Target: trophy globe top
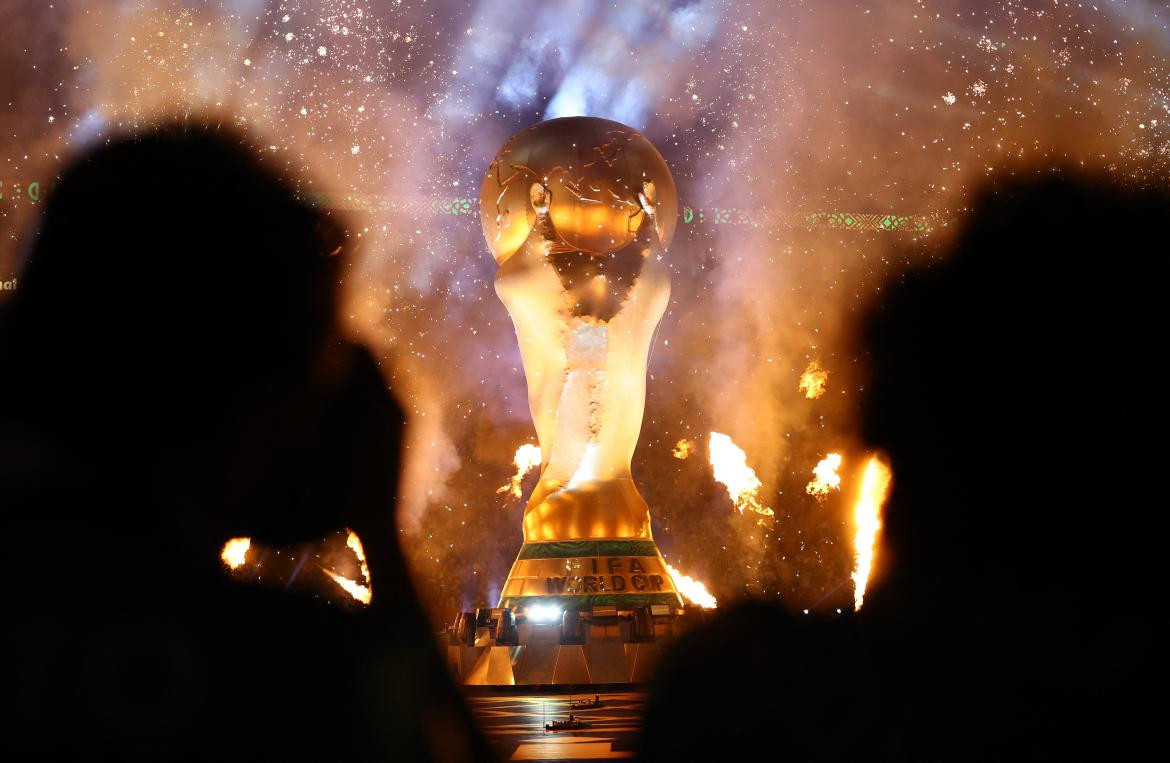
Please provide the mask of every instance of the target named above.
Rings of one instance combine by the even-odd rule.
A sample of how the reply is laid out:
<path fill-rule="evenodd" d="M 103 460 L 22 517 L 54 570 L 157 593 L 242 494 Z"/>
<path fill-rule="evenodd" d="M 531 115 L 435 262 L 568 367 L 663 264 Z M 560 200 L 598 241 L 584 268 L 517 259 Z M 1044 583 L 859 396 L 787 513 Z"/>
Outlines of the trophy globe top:
<path fill-rule="evenodd" d="M 645 225 L 653 226 L 653 235 L 664 250 L 669 246 L 676 224 L 678 205 L 676 186 L 663 157 L 641 133 L 617 122 L 593 117 L 566 117 L 543 122 L 518 132 L 507 141 L 490 164 L 481 187 L 480 204 L 484 236 L 495 261 L 500 265 L 519 250 L 537 224 L 538 212 L 548 214 L 551 252 L 579 252 L 606 256 L 625 248 Z"/>

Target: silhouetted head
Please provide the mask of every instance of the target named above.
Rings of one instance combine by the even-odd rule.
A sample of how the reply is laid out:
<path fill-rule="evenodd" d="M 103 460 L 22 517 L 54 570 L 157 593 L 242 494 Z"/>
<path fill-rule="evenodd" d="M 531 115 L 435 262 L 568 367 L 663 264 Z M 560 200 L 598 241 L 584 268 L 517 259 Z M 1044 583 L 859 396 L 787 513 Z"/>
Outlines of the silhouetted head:
<path fill-rule="evenodd" d="M 863 426 L 866 439 L 889 452 L 895 478 L 884 531 L 890 573 L 921 588 L 940 607 L 992 590 L 1023 608 L 1090 601 L 1103 576 L 1119 578 L 1132 571 L 1133 532 L 1151 516 L 1145 506 L 1134 506 L 1123 474 L 1143 474 L 1142 418 L 1159 407 L 1148 384 L 1157 352 L 1156 332 L 1161 270 L 1150 248 L 1152 228 L 1170 212 L 1165 194 L 1130 189 L 1104 178 L 1056 173 L 1038 179 L 1001 182 L 982 192 L 953 250 L 942 262 L 908 275 L 883 293 L 866 333 L 872 375 L 864 399 Z"/>
<path fill-rule="evenodd" d="M 341 230 L 327 218 L 302 204 L 234 130 L 180 123 L 108 143 L 70 166 L 51 194 L 13 306 L 26 331 L 34 332 L 39 343 L 56 345 L 54 370 L 68 372 L 75 395 L 85 398 L 91 388 L 129 400 L 163 386 L 191 393 L 182 407 L 193 413 L 243 397 L 275 377 L 305 373 L 320 353 L 324 340 L 333 330 Z"/>
<path fill-rule="evenodd" d="M 873 695 L 853 688 L 876 689 L 879 663 L 865 658 L 851 620 L 797 616 L 775 602 L 741 601 L 708 614 L 706 623 L 672 643 L 655 669 L 638 756 L 644 761 L 788 759 L 795 760 L 840 760 L 857 758 L 877 747 L 877 716 L 869 708 Z"/>
<path fill-rule="evenodd" d="M 895 479 L 886 509 L 880 562 L 886 574 L 875 581 L 859 617 L 903 653 L 890 670 L 906 672 L 907 717 L 926 707 L 958 703 L 970 737 L 950 739 L 961 748 L 977 737 L 992 746 L 1013 737 L 1019 749 L 1051 751 L 1051 737 L 1075 749 L 1122 699 L 1143 696 L 1136 684 L 1156 659 L 1151 603 L 1164 591 L 1164 522 L 1154 488 L 1161 472 L 1155 453 L 1144 444 L 1163 419 L 1160 386 L 1162 264 L 1155 244 L 1157 223 L 1170 217 L 1167 195 L 1122 186 L 1107 178 L 1058 173 L 1036 179 L 1003 181 L 982 192 L 952 252 L 941 262 L 910 274 L 884 291 L 866 331 L 871 370 L 862 412 L 865 437 L 888 453 Z M 1126 725 L 1133 730 L 1142 711 L 1130 707 Z"/>
<path fill-rule="evenodd" d="M 401 416 L 368 356 L 339 337 L 335 316 L 344 238 L 342 225 L 304 204 L 237 131 L 225 127 L 178 123 L 109 142 L 73 163 L 50 196 L 15 297 L 0 328 L 11 370 L 0 385 L 24 402 L 18 411 L 6 411 L 7 428 L 23 429 L 51 442 L 57 472 L 91 472 L 133 500 L 120 500 L 104 521 L 147 527 L 179 523 L 176 535 L 199 540 L 197 554 L 233 535 L 255 534 L 277 542 L 316 539 L 348 522 L 340 508 L 362 479 L 393 490 Z M 378 474 L 354 476 L 357 466 L 380 460 Z M 358 410 L 357 398 L 372 408 Z"/>

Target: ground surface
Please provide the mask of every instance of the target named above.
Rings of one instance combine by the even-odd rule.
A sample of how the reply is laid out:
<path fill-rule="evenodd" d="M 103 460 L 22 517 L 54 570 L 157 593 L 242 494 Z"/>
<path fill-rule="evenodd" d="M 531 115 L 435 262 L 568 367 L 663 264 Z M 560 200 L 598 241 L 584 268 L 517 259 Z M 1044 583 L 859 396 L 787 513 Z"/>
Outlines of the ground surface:
<path fill-rule="evenodd" d="M 537 694 L 533 693 L 483 694 L 470 696 L 466 699 L 501 760 L 533 761 L 550 760 L 597 760 L 633 757 L 635 737 L 640 728 L 645 701 L 645 693 L 636 691 L 615 691 L 600 694 L 602 704 L 600 708 L 572 711 L 587 725 L 579 731 L 544 732 L 544 723 L 568 717 L 570 699 L 592 699 L 595 694 Z"/>

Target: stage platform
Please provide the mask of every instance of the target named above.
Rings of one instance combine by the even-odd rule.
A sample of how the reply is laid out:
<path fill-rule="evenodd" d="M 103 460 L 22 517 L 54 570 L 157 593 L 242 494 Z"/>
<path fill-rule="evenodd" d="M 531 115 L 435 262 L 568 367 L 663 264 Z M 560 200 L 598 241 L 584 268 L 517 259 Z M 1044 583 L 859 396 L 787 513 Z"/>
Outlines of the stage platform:
<path fill-rule="evenodd" d="M 561 688 L 535 692 L 528 687 L 506 690 L 472 687 L 466 689 L 469 706 L 499 758 L 504 761 L 585 761 L 633 758 L 647 695 L 640 687 L 593 687 L 581 686 L 568 693 Z M 550 732 L 545 730 L 545 723 L 568 718 L 571 700 L 589 700 L 600 697 L 601 707 L 587 709 L 572 709 L 573 714 L 584 722 L 580 730 Z"/>

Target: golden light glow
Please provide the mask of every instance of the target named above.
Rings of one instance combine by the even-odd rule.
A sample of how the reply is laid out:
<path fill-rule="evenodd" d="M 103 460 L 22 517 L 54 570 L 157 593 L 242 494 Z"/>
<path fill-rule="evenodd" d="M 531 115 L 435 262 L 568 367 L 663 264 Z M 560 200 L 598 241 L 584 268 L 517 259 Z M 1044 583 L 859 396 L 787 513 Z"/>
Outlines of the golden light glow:
<path fill-rule="evenodd" d="M 758 492 L 762 485 L 755 472 L 746 463 L 746 453 L 735 444 L 729 436 L 716 432 L 711 432 L 709 442 L 709 457 L 715 479 L 725 486 L 735 507 L 741 514 L 747 509 L 764 516 L 774 516 L 774 511 L 760 502 Z"/>
<path fill-rule="evenodd" d="M 251 545 L 251 539 L 244 537 L 242 538 L 232 538 L 225 543 L 221 553 L 221 559 L 230 569 L 234 570 L 245 564 L 247 553 Z"/>
<path fill-rule="evenodd" d="M 820 500 L 824 500 L 832 490 L 840 490 L 841 480 L 838 471 L 842 463 L 842 458 L 840 454 L 830 453 L 813 468 L 814 479 L 806 485 L 806 492 Z"/>
<path fill-rule="evenodd" d="M 854 547 L 855 564 L 853 573 L 855 609 L 861 609 L 872 568 L 877 535 L 881 527 L 881 511 L 887 497 L 892 475 L 890 469 L 878 455 L 872 455 L 866 465 L 859 494 L 853 512 L 855 526 Z"/>
<path fill-rule="evenodd" d="M 353 551 L 358 561 L 360 570 L 364 583 L 351 580 L 339 574 L 323 568 L 324 572 L 356 600 L 367 605 L 372 602 L 372 591 L 369 585 L 369 572 L 365 554 L 360 539 L 354 531 L 348 530 L 347 547 Z"/>
<path fill-rule="evenodd" d="M 497 489 L 496 493 L 507 493 L 516 498 L 522 497 L 522 490 L 521 483 L 528 472 L 540 466 L 542 459 L 542 453 L 540 447 L 529 442 L 520 446 L 515 453 L 513 461 L 517 471 L 506 484 Z"/>
<path fill-rule="evenodd" d="M 713 609 L 717 607 L 717 600 L 707 589 L 703 583 L 682 573 L 668 563 L 667 569 L 675 584 L 676 589 L 689 601 L 705 609 Z"/>
<path fill-rule="evenodd" d="M 826 388 L 829 373 L 823 369 L 817 361 L 813 360 L 808 365 L 800 378 L 799 389 L 807 399 L 817 399 L 822 396 Z"/>
<path fill-rule="evenodd" d="M 677 459 L 684 460 L 690 456 L 696 447 L 696 443 L 692 440 L 684 438 L 678 441 L 672 451 L 672 455 Z"/>

